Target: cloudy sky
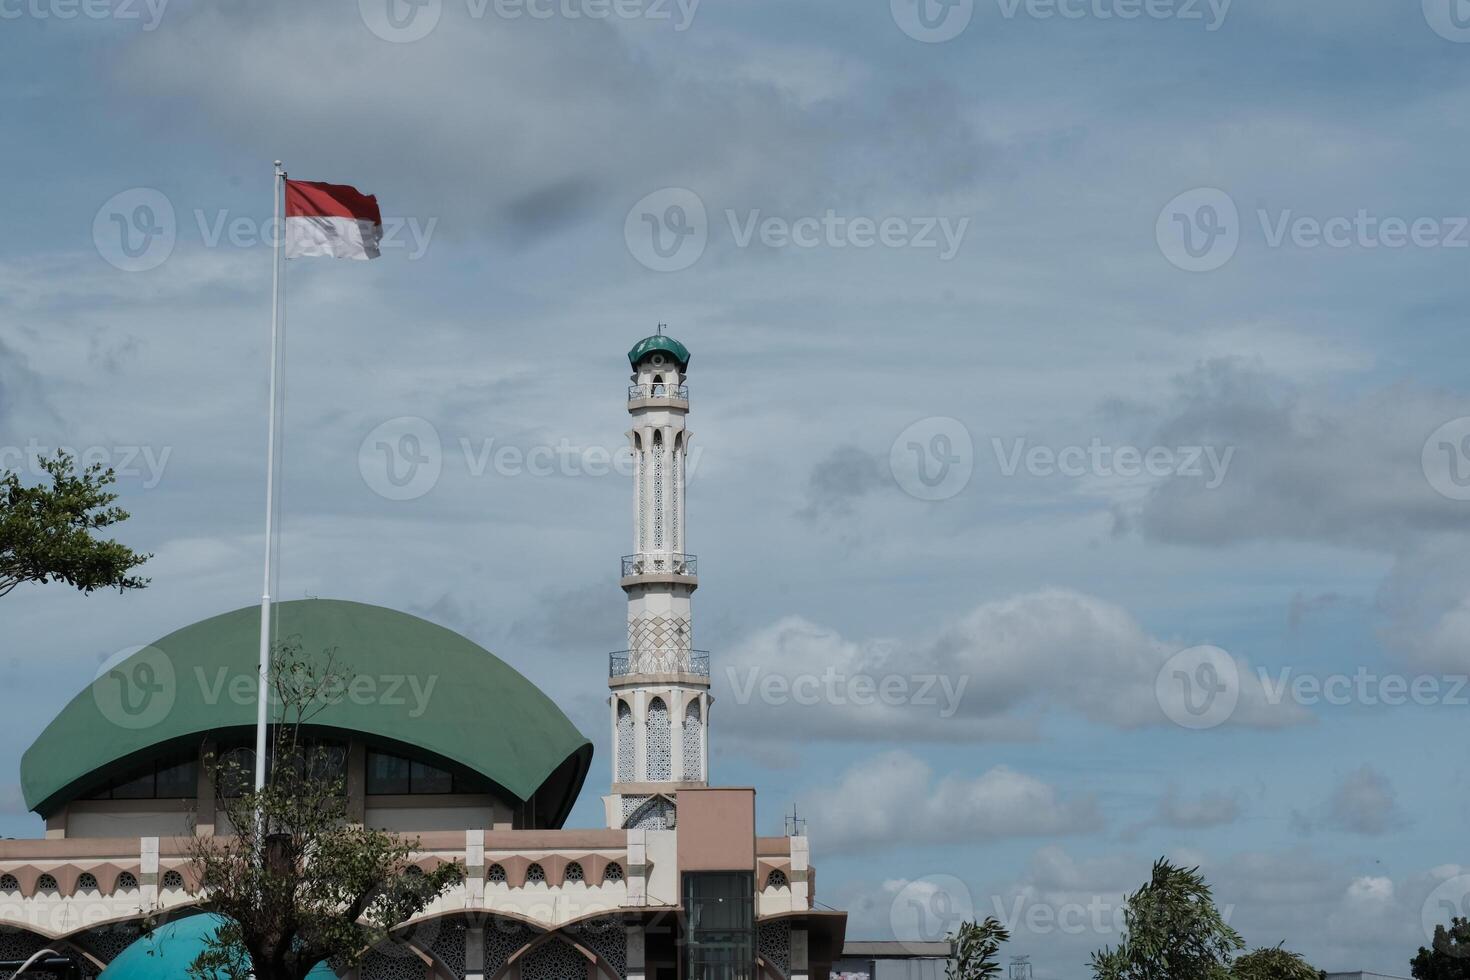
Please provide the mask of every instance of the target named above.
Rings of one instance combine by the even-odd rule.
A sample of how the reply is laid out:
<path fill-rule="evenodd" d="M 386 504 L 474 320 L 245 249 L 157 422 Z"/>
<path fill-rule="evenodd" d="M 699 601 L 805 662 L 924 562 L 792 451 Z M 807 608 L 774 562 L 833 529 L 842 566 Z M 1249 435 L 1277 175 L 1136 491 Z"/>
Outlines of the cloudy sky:
<path fill-rule="evenodd" d="M 1470 664 L 1470 347 L 1462 339 L 1470 213 L 1464 190 L 1470 27 L 1458 0 L 921 0 L 472 0 L 277 2 L 0 0 L 7 220 L 0 242 L 0 465 L 30 471 L 35 452 L 66 445 L 117 467 L 128 543 L 153 553 L 148 591 L 121 596 L 24 587 L 3 600 L 0 834 L 38 833 L 13 784 L 21 751 L 109 655 L 258 597 L 267 368 L 271 159 L 301 178 L 346 182 L 379 196 L 391 235 L 381 262 L 288 265 L 280 595 L 362 599 L 422 615 L 472 636 L 547 689 L 599 747 L 575 824 L 595 825 L 606 780 L 605 653 L 624 644 L 616 559 L 628 549 L 628 481 L 604 465 L 623 440 L 627 348 L 661 321 L 693 350 L 690 545 L 701 557 L 696 636 L 715 661 L 714 778 L 759 787 L 760 823 L 774 833 L 793 804 L 808 818 L 823 902 L 852 910 L 851 936 L 924 935 L 970 913 L 1003 917 L 1042 978 L 1082 977 L 1088 952 L 1116 938 L 1118 901 L 1161 855 L 1202 865 L 1251 945 L 1289 944 L 1323 968 L 1404 974 L 1429 922 L 1470 893 L 1470 765 L 1463 751 Z M 404 492 L 388 481 L 380 448 L 416 447 L 430 475 Z"/>

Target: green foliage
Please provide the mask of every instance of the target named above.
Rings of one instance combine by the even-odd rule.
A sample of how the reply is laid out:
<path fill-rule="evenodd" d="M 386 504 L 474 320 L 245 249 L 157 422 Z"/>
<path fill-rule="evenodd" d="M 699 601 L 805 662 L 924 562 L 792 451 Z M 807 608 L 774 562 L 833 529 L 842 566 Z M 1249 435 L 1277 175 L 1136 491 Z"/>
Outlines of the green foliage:
<path fill-rule="evenodd" d="M 335 967 L 354 966 L 373 947 L 465 877 L 462 863 L 442 864 L 427 873 L 409 862 L 421 841 L 369 829 L 350 821 L 341 750 L 311 742 L 303 736 L 310 719 L 348 679 L 335 674 L 330 652 L 322 664 L 303 659 L 297 645 L 279 649 L 272 668 L 274 703 L 284 717 L 272 727 L 271 762 L 265 788 L 253 791 L 253 753 L 240 753 L 209 760 L 218 790 L 217 810 L 235 830 L 234 836 L 194 837 L 190 861 L 207 890 L 208 906 L 229 920 L 189 969 L 196 980 L 303 980 L 316 964 L 330 960 Z"/>
<path fill-rule="evenodd" d="M 1411 962 L 1412 976 L 1417 980 L 1470 980 L 1470 919 L 1453 915 L 1449 926 L 1436 925 L 1430 948 L 1421 947 Z"/>
<path fill-rule="evenodd" d="M 1106 947 L 1092 955 L 1092 967 L 1096 980 L 1228 980 L 1230 957 L 1244 946 L 1243 940 L 1223 919 L 1198 868 L 1184 869 L 1161 859 L 1154 864 L 1150 881 L 1126 900 L 1124 911 L 1125 933 L 1116 949 Z"/>
<path fill-rule="evenodd" d="M 115 483 L 115 472 L 96 463 L 78 475 L 73 473 L 73 457 L 59 451 L 54 457 L 40 460 L 41 466 L 51 478 L 52 486 L 23 486 L 17 473 L 7 472 L 0 476 L 0 597 L 25 582 L 64 581 L 87 594 L 99 588 L 144 589 L 149 581 L 128 573 L 145 562 L 152 555 L 139 555 L 117 541 L 100 539 L 93 532 L 127 519 L 129 513 L 112 505 L 117 495 L 105 489 Z"/>
<path fill-rule="evenodd" d="M 1300 955 L 1286 950 L 1280 945 L 1274 948 L 1268 947 L 1259 948 L 1236 959 L 1232 965 L 1230 974 L 1233 980 L 1321 980 L 1323 973 L 1310 965 Z"/>
<path fill-rule="evenodd" d="M 998 975 L 1001 969 L 995 958 L 1002 944 L 1010 940 L 1009 932 L 993 917 L 988 917 L 983 923 L 963 922 L 950 938 L 956 952 L 946 967 L 946 980 L 990 980 Z"/>

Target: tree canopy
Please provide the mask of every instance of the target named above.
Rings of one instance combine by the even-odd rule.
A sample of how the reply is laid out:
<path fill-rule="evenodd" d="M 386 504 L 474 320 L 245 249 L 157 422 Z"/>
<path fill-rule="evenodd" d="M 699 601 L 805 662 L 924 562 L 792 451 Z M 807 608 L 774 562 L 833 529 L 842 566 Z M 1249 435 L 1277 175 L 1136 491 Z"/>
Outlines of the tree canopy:
<path fill-rule="evenodd" d="M 129 573 L 152 556 L 138 553 L 114 540 L 100 538 L 94 532 L 128 519 L 129 513 L 113 505 L 117 495 L 107 489 L 115 482 L 115 472 L 97 463 L 76 474 L 72 457 L 62 452 L 40 460 L 40 465 L 51 480 L 50 485 L 25 486 L 16 472 L 0 473 L 0 597 L 26 582 L 64 581 L 86 594 L 100 588 L 115 588 L 121 591 L 145 588 L 149 580 Z"/>

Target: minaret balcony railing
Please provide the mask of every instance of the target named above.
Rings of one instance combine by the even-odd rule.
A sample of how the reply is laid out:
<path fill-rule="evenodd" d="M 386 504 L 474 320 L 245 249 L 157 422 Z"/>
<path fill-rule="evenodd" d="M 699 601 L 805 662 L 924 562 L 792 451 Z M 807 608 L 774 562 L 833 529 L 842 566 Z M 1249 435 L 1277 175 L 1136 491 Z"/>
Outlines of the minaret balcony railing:
<path fill-rule="evenodd" d="M 619 678 L 654 673 L 684 673 L 708 678 L 710 674 L 710 656 L 708 651 L 695 650 L 689 651 L 670 651 L 665 653 L 623 650 L 609 654 L 609 678 Z"/>
<path fill-rule="evenodd" d="M 641 553 L 621 557 L 622 578 L 644 575 L 676 575 L 693 577 L 697 576 L 697 558 L 693 555 L 670 553 Z"/>
<path fill-rule="evenodd" d="M 652 400 L 675 401 L 689 402 L 688 385 L 676 385 L 661 383 L 633 385 L 628 388 L 628 402 L 634 402 Z"/>

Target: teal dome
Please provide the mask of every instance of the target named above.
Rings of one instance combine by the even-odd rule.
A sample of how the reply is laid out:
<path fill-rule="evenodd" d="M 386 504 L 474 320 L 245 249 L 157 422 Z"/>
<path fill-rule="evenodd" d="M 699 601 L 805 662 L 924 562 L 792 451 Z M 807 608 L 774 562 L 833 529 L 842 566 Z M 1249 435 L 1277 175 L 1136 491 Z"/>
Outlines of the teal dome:
<path fill-rule="evenodd" d="M 100 976 L 100 980 L 174 980 L 188 976 L 188 968 L 206 947 L 206 942 L 225 921 L 222 917 L 212 914 L 199 914 L 170 922 L 137 940 L 116 957 Z M 324 963 L 314 968 L 308 976 L 308 980 L 336 980 L 336 974 Z"/>
<path fill-rule="evenodd" d="M 308 657 L 325 650 L 338 650 L 340 666 L 356 677 L 397 678 L 394 698 L 336 698 L 313 715 L 312 724 L 372 741 L 390 751 L 415 751 L 470 771 L 503 790 L 507 802 L 532 803 L 542 822 L 559 828 L 574 803 L 590 765 L 592 747 L 554 702 L 514 669 L 467 638 L 428 621 L 387 608 L 340 600 L 312 599 L 276 603 L 272 610 L 281 637 L 295 638 Z M 88 793 L 122 768 L 181 745 L 196 746 L 211 733 L 251 733 L 257 721 L 253 679 L 258 676 L 259 610 L 250 606 L 195 623 L 167 635 L 120 663 L 114 673 L 129 679 L 146 670 L 152 687 L 143 702 L 149 713 L 134 721 L 103 695 L 123 689 L 116 685 L 83 689 L 54 719 L 21 758 L 21 781 L 28 806 L 44 817 Z M 211 695 L 229 677 L 248 677 L 249 699 Z M 420 701 L 402 683 L 408 664 L 422 684 Z"/>
<path fill-rule="evenodd" d="M 669 336 L 658 334 L 641 339 L 628 353 L 630 365 L 636 368 L 639 362 L 647 355 L 660 351 L 670 354 L 678 364 L 681 371 L 687 369 L 691 356 L 687 348 L 681 343 Z"/>

